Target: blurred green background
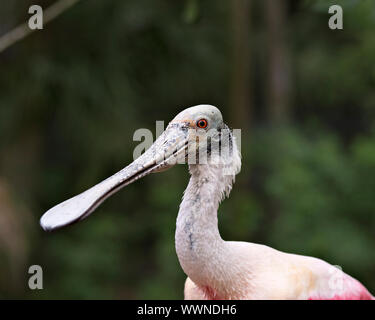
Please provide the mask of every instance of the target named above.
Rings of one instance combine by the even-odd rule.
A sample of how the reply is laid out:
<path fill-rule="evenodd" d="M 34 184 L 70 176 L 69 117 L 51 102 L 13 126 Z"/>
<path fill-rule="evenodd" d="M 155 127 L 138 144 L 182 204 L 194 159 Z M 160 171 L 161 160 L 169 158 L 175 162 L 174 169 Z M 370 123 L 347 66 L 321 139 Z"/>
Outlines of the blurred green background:
<path fill-rule="evenodd" d="M 242 129 L 243 166 L 231 195 L 220 207 L 219 221 L 222 237 L 227 240 L 240 240 L 262 243 L 283 251 L 318 257 L 340 266 L 375 293 L 375 4 L 372 0 L 331 1 L 283 0 L 183 0 L 103 0 L 91 1 L 81 0 L 45 27 L 0 53 L 0 298 L 52 299 L 178 299 L 183 298 L 184 273 L 180 267 L 174 249 L 175 221 L 181 196 L 189 178 L 186 166 L 180 165 L 164 173 L 152 175 L 133 184 L 106 201 L 89 219 L 55 233 L 45 233 L 39 226 L 39 218 L 47 209 L 95 184 L 131 162 L 133 150 L 140 143 L 132 139 L 137 128 L 150 128 L 154 133 L 156 120 L 170 121 L 183 108 L 202 103 L 214 104 L 220 108 L 229 126 Z M 12 0 L 0 4 L 0 36 L 29 18 L 28 9 L 36 1 Z M 42 265 L 44 272 L 44 290 L 28 289 L 28 267 L 34 264 Z M 341 4 L 344 11 L 344 30 L 330 30 L 328 9 L 331 4 Z M 53 1 L 39 0 L 37 4 L 46 9 Z"/>

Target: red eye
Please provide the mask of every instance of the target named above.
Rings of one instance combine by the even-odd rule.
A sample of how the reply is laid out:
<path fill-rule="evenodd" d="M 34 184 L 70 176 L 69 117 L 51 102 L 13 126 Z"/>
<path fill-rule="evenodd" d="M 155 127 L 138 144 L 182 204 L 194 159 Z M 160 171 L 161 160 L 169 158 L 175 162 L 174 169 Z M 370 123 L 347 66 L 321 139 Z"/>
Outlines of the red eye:
<path fill-rule="evenodd" d="M 202 128 L 206 128 L 208 124 L 208 123 L 206 119 L 201 119 L 197 121 L 197 127 Z"/>

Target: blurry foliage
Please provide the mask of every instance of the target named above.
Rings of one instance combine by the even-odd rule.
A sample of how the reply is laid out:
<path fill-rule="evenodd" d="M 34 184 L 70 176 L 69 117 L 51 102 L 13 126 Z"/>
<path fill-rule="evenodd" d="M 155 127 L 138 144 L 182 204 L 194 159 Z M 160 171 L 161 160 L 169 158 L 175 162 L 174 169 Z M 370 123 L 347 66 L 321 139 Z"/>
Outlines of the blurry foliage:
<path fill-rule="evenodd" d="M 52 234 L 43 233 L 37 220 L 48 208 L 86 189 L 120 169 L 132 160 L 132 152 L 137 143 L 132 141 L 133 132 L 142 126 L 154 130 L 156 120 L 168 121 L 183 108 L 200 103 L 210 103 L 219 106 L 226 119 L 231 118 L 231 107 L 228 103 L 232 63 L 229 1 L 129 1 L 102 1 L 81 2 L 49 25 L 0 55 L 0 177 L 10 185 L 11 212 L 0 209 L 0 228 L 0 298 L 80 298 L 171 299 L 182 298 L 185 276 L 179 265 L 174 248 L 175 220 L 182 194 L 188 180 L 187 168 L 182 165 L 164 173 L 152 175 L 128 187 L 105 203 L 86 221 Z M 344 31 L 328 30 L 328 7 L 332 1 L 290 1 L 287 30 L 293 73 L 293 88 L 288 125 L 278 127 L 268 122 L 264 76 L 267 65 L 262 1 L 253 0 L 251 42 L 254 111 L 251 126 L 242 128 L 243 167 L 230 197 L 219 209 L 220 230 L 224 239 L 250 241 L 267 244 L 281 250 L 320 257 L 358 278 L 375 293 L 375 142 L 374 121 L 375 115 L 374 72 L 375 42 L 375 5 L 373 1 L 335 1 L 344 7 Z M 29 291 L 26 284 L 27 271 L 30 264 L 40 264 L 44 269 L 44 291 Z M 9 3 L 0 10 L 0 33 L 10 29 L 23 15 Z M 12 253 L 6 240 L 9 231 L 22 250 Z M 31 218 L 22 214 L 15 200 L 33 214 Z M 17 0 L 18 8 L 27 8 L 32 2 Z M 9 265 L 14 270 L 9 278 Z M 9 212 L 18 218 L 11 220 Z M 42 1 L 46 6 L 53 1 Z"/>
<path fill-rule="evenodd" d="M 185 9 L 183 12 L 183 16 L 186 23 L 192 23 L 196 21 L 198 17 L 199 13 L 199 7 L 198 0 L 187 0 Z"/>

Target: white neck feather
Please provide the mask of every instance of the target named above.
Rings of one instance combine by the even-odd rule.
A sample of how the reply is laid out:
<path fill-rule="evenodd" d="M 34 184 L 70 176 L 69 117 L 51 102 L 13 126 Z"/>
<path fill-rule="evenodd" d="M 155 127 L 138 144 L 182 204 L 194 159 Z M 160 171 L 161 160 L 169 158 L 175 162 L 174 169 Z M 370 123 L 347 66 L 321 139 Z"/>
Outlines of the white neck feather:
<path fill-rule="evenodd" d="M 216 293 L 218 298 L 232 296 L 239 293 L 230 293 L 231 288 L 239 289 L 239 284 L 233 282 L 240 281 L 235 277 L 243 273 L 236 261 L 232 251 L 228 249 L 228 243 L 221 238 L 218 228 L 217 210 L 221 200 L 229 195 L 235 175 L 240 169 L 241 163 L 237 148 L 234 149 L 235 156 L 228 171 L 224 171 L 223 165 L 218 164 L 190 165 L 189 169 L 191 177 L 182 201 L 177 219 L 175 240 L 177 254 L 181 265 L 184 271 L 193 282 L 204 289 L 208 289 Z"/>

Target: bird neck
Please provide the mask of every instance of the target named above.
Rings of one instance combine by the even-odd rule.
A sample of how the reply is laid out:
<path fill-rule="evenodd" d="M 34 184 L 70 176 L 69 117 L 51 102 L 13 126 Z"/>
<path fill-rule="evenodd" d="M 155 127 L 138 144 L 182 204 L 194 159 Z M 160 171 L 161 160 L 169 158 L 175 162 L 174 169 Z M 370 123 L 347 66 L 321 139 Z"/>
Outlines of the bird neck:
<path fill-rule="evenodd" d="M 228 267 L 231 252 L 228 252 L 226 243 L 221 237 L 218 228 L 217 210 L 220 202 L 224 196 L 229 194 L 234 179 L 234 175 L 224 174 L 223 168 L 219 165 L 208 165 L 190 165 L 189 169 L 191 176 L 187 189 L 186 188 L 177 219 L 175 240 L 177 253 L 181 266 L 185 272 L 193 282 L 201 287 L 220 292 L 220 282 L 227 280 L 222 278 L 218 279 L 218 275 L 230 274 L 229 270 L 223 270 Z"/>

